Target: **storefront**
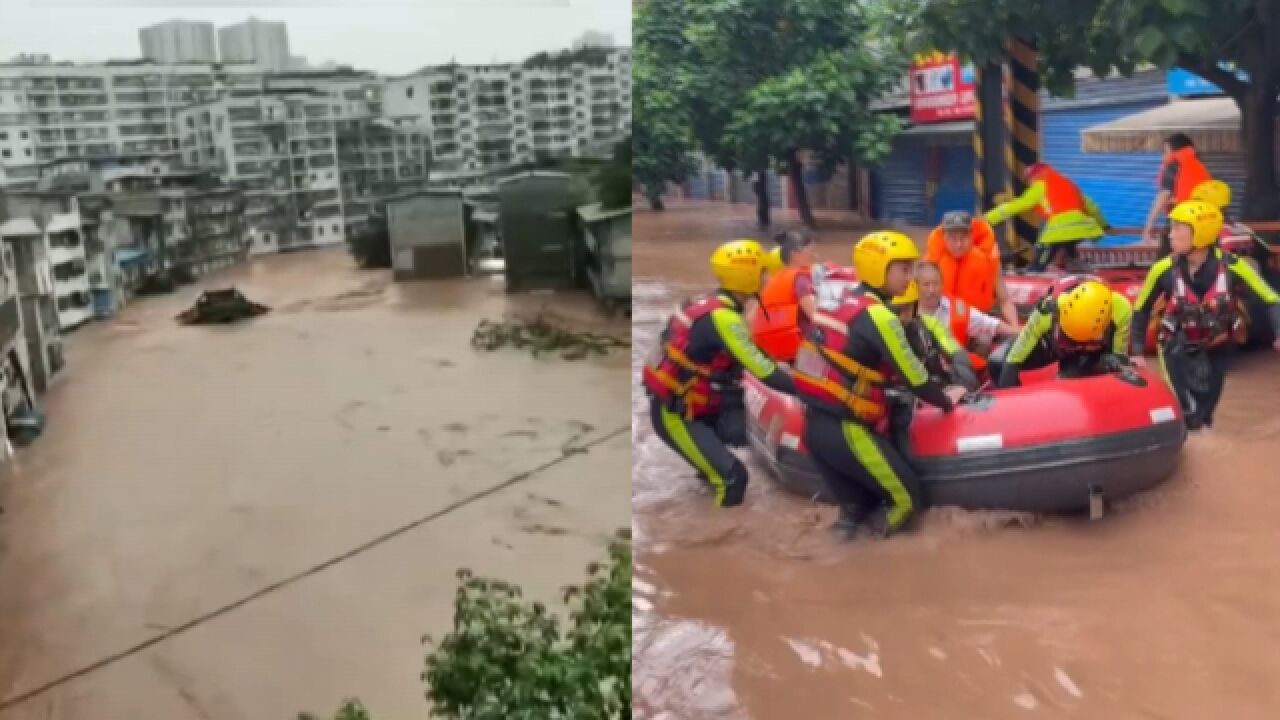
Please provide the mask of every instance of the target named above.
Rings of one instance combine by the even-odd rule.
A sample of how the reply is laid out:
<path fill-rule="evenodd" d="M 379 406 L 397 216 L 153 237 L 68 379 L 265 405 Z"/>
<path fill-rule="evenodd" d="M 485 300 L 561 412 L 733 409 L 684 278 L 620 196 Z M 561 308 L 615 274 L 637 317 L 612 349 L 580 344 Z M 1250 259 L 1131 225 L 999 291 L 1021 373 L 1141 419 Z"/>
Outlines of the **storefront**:
<path fill-rule="evenodd" d="M 935 55 L 917 59 L 911 70 L 909 101 L 905 104 L 909 111 L 910 126 L 895 138 L 891 152 L 872 172 L 873 213 L 881 221 L 915 225 L 934 225 L 946 211 L 960 209 L 972 211 L 976 202 L 973 178 L 975 160 L 972 144 L 974 105 L 973 68 L 961 64 L 954 56 Z"/>

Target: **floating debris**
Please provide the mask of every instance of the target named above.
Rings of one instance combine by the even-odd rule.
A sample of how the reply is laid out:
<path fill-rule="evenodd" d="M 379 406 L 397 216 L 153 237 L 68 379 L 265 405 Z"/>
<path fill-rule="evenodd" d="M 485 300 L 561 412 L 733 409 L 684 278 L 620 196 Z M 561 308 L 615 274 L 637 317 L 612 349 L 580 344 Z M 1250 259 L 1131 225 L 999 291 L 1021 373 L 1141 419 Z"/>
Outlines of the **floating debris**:
<path fill-rule="evenodd" d="M 592 354 L 605 355 L 612 349 L 631 347 L 630 340 L 597 333 L 575 331 L 556 326 L 542 313 L 530 320 L 509 317 L 503 321 L 482 320 L 476 328 L 471 341 L 473 348 L 490 352 L 507 346 L 530 351 L 535 358 L 545 353 L 559 353 L 565 360 L 578 360 Z"/>
<path fill-rule="evenodd" d="M 205 291 L 192 307 L 176 316 L 177 320 L 185 325 L 230 323 L 242 319 L 261 315 L 270 311 L 269 307 L 248 300 L 235 288 Z"/>

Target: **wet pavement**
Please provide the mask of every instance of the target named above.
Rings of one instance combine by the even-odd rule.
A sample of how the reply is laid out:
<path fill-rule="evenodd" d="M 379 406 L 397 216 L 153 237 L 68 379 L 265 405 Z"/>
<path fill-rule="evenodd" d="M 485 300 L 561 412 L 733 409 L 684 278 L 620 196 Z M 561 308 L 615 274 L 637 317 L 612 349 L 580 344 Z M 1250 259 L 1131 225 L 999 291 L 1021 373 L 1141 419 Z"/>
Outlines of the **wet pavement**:
<path fill-rule="evenodd" d="M 440 637 L 451 626 L 457 567 L 510 579 L 548 601 L 604 553 L 605 540 L 627 520 L 627 353 L 584 361 L 537 360 L 517 351 L 474 353 L 468 343 L 476 322 L 516 307 L 528 312 L 549 298 L 505 295 L 485 280 L 391 285 L 385 272 L 354 270 L 342 249 L 261 258 L 213 277 L 206 285 L 236 284 L 250 299 L 274 307 L 272 314 L 232 326 L 182 327 L 172 320 L 202 288 L 135 302 L 110 321 L 89 326 L 68 337 L 68 374 L 45 399 L 49 428 L 0 478 L 0 719 L 288 718 L 303 710 L 333 710 L 344 697 L 361 697 L 377 717 L 422 717 L 426 710 L 421 680 L 424 632 Z M 596 331 L 625 333 L 625 325 L 602 321 L 589 298 L 551 299 L 557 313 Z"/>
<path fill-rule="evenodd" d="M 825 532 L 835 511 L 780 492 L 760 463 L 744 453 L 753 475 L 743 508 L 716 510 L 687 467 L 666 449 L 649 427 L 644 396 L 633 380 L 633 532 L 636 538 L 634 685 L 638 718 L 671 720 L 829 718 L 1272 718 L 1280 706 L 1280 591 L 1280 491 L 1276 486 L 1274 448 L 1280 446 L 1280 358 L 1266 351 L 1237 358 L 1213 431 L 1188 439 L 1178 473 L 1157 491 L 1122 503 L 1100 522 L 939 508 L 927 511 L 917 531 L 888 540 L 836 546 Z M 718 240 L 755 235 L 750 206 L 678 205 L 666 214 L 635 213 L 635 360 L 643 358 L 675 301 L 710 288 L 705 259 Z M 866 229 L 840 219 L 818 237 L 824 260 L 846 262 L 852 242 Z"/>

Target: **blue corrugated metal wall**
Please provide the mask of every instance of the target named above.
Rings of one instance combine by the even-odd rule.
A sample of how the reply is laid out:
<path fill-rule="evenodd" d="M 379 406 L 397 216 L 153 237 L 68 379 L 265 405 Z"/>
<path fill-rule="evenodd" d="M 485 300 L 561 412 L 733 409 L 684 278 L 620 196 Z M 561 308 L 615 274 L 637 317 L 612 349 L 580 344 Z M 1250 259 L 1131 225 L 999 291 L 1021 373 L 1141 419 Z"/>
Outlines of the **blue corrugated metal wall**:
<path fill-rule="evenodd" d="M 1142 227 L 1158 188 L 1156 182 L 1161 160 L 1159 153 L 1127 154 L 1083 153 L 1081 145 L 1081 132 L 1088 127 L 1120 118 L 1163 104 L 1163 100 L 1148 100 L 1139 102 L 1050 111 L 1043 114 L 1042 158 L 1076 182 L 1083 192 L 1094 199 L 1112 226 Z"/>
<path fill-rule="evenodd" d="M 975 156 L 971 146 L 951 146 L 941 148 L 942 160 L 940 184 L 934 199 L 932 223 L 937 225 L 946 211 L 955 210 L 973 211 L 976 203 L 976 194 L 973 182 Z"/>
<path fill-rule="evenodd" d="M 1247 172 L 1245 161 L 1245 156 L 1241 153 L 1227 154 L 1207 153 L 1200 156 L 1202 161 L 1214 177 L 1228 183 L 1231 187 L 1233 201 L 1228 213 L 1234 218 L 1240 219 L 1240 204 L 1244 197 Z"/>
<path fill-rule="evenodd" d="M 926 215 L 925 185 L 926 152 L 924 143 L 901 138 L 894 142 L 893 150 L 873 172 L 873 189 L 875 196 L 876 217 L 887 222 L 900 222 L 918 225 L 925 225 L 929 219 Z"/>

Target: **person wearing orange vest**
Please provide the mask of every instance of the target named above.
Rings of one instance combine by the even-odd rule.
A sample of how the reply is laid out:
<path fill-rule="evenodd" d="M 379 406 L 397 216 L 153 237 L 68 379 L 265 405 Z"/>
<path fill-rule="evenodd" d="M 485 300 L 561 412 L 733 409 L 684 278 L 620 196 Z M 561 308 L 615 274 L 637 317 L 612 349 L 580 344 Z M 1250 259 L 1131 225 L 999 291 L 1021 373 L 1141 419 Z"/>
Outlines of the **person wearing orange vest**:
<path fill-rule="evenodd" d="M 741 399 L 741 375 L 745 369 L 779 392 L 796 394 L 791 375 L 770 359 L 753 343 L 740 313 L 745 300 L 758 292 L 767 256 L 756 241 L 740 240 L 722 244 L 711 257 L 711 270 L 720 282 L 717 292 L 685 302 L 674 313 L 642 370 L 642 381 L 650 398 L 651 421 L 656 434 L 697 471 L 698 476 L 713 487 L 717 506 L 732 507 L 742 503 L 748 482 L 747 468 L 727 447 L 745 443 L 745 413 Z"/>
<path fill-rule="evenodd" d="M 1192 195 L 1196 188 L 1214 178 L 1198 157 L 1192 140 L 1184 133 L 1174 133 L 1164 140 L 1164 153 L 1157 181 L 1160 189 L 1151 207 L 1144 230 L 1143 238 L 1154 235 L 1156 219 L 1162 214 L 1168 213 L 1177 205 L 1193 199 Z M 1162 236 L 1161 256 L 1168 255 L 1168 238 Z"/>
<path fill-rule="evenodd" d="M 1016 324 L 1018 320 L 1017 308 L 1006 288 L 1001 271 L 1000 251 L 993 228 L 982 217 L 974 218 L 964 211 L 949 211 L 943 215 L 941 223 L 929 234 L 924 260 L 942 268 L 944 280 L 944 294 L 950 297 L 961 297 L 984 313 L 998 313 L 1007 323 Z M 957 287 L 986 286 L 985 273 L 977 266 L 989 266 L 993 296 L 984 289 L 972 295 L 957 292 Z M 965 263 L 964 258 L 973 250 L 984 257 L 979 261 Z M 968 265 L 966 271 L 954 272 L 961 265 Z"/>
<path fill-rule="evenodd" d="M 951 333 L 946 320 L 939 320 L 936 315 L 923 312 L 923 291 L 918 280 L 913 280 L 904 293 L 891 299 L 888 305 L 897 312 L 905 330 L 908 342 L 916 354 L 922 361 L 933 379 L 946 385 L 960 385 L 971 391 L 976 391 L 980 384 L 970 360 L 970 355 Z M 917 268 L 916 276 L 920 277 L 920 268 L 932 264 L 922 263 Z"/>
<path fill-rule="evenodd" d="M 781 233 L 775 237 L 783 267 L 776 271 L 771 271 L 769 279 L 760 294 L 758 306 L 752 308 L 747 317 L 755 343 L 775 360 L 789 363 L 793 361 L 810 318 L 816 310 L 816 297 L 810 269 L 817 258 L 812 235 L 795 230 Z"/>
<path fill-rule="evenodd" d="M 919 252 L 913 240 L 899 233 L 879 232 L 865 236 L 855 247 L 852 261 L 860 284 L 846 293 L 835 309 L 820 308 L 795 360 L 794 381 L 798 396 L 806 406 L 804 443 L 841 510 L 834 529 L 841 540 L 850 540 L 864 519 L 876 534 L 887 535 L 901 528 L 921 502 L 919 477 L 889 438 L 891 416 L 889 387 L 904 388 L 922 400 L 951 412 L 955 401 L 939 382 L 934 381 L 908 342 L 900 319 L 888 303 L 907 290 Z"/>
<path fill-rule="evenodd" d="M 1065 260 L 1075 262 L 1078 257 L 1078 245 L 1082 242 L 1096 240 L 1104 236 L 1107 225 L 1105 218 L 1094 202 L 1080 190 L 1076 184 L 1046 163 L 1036 162 L 1026 168 L 1024 178 L 1028 186 L 1022 195 L 996 207 L 986 213 L 985 220 L 994 225 L 1034 209 L 1044 221 L 1037 242 L 1036 256 L 1027 270 L 1031 272 L 1042 272 L 1054 261 L 1065 255 Z"/>
<path fill-rule="evenodd" d="M 961 298 L 949 298 L 944 295 L 942 274 L 937 265 L 926 261 L 917 265 L 916 278 L 920 296 L 918 312 L 922 318 L 930 318 L 948 329 L 951 335 L 961 347 L 968 347 L 971 341 L 989 347 L 997 336 L 1015 337 L 1020 331 L 1019 325 L 1009 323 L 986 313 Z M 987 360 L 978 353 L 969 352 L 969 362 L 974 370 L 981 371 L 987 368 Z"/>
<path fill-rule="evenodd" d="M 1151 268 L 1136 303 L 1132 323 L 1135 333 L 1134 356 L 1141 357 L 1147 324 L 1158 299 L 1168 300 L 1158 334 L 1160 367 L 1183 408 L 1185 421 L 1190 431 L 1210 427 L 1225 383 L 1227 368 L 1242 327 L 1234 287 L 1237 281 L 1267 307 L 1277 339 L 1274 346 L 1280 351 L 1280 297 L 1247 262 L 1216 246 L 1224 220 L 1220 210 L 1210 203 L 1194 200 L 1179 204 L 1169 214 L 1171 255 L 1157 261 Z"/>

